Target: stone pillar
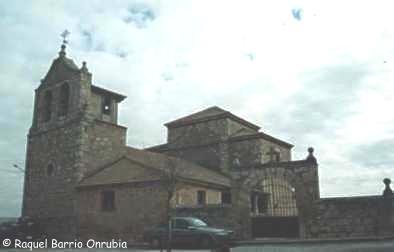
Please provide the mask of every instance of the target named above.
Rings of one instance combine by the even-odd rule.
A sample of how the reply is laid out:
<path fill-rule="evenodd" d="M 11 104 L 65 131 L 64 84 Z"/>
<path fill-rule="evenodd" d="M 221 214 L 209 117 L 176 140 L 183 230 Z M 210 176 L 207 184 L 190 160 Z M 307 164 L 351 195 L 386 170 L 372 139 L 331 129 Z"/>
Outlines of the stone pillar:
<path fill-rule="evenodd" d="M 378 225 L 378 235 L 381 236 L 386 236 L 393 235 L 394 233 L 394 206 L 393 208 L 394 202 L 394 195 L 392 190 L 390 187 L 391 180 L 388 178 L 386 178 L 382 181 L 385 185 L 385 187 L 379 208 Z"/>
<path fill-rule="evenodd" d="M 385 178 L 383 181 L 384 185 L 385 183 L 385 188 L 383 192 L 383 197 L 388 197 L 393 196 L 393 192 L 391 188 L 390 189 L 391 180 L 389 178 Z"/>
<path fill-rule="evenodd" d="M 231 215 L 232 220 L 231 220 L 233 228 L 236 233 L 238 239 L 251 239 L 251 228 L 250 205 L 250 193 L 248 189 L 241 183 L 233 180 L 232 185 L 231 193 L 232 197 L 232 211 Z"/>

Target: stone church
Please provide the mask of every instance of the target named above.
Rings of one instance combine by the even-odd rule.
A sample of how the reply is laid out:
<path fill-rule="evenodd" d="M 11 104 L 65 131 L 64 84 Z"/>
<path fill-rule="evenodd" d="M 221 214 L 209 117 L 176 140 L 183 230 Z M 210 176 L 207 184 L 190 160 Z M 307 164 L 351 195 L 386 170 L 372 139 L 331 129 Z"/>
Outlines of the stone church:
<path fill-rule="evenodd" d="M 291 237 L 308 238 L 312 237 L 365 236 L 376 233 L 377 228 L 387 233 L 387 227 L 379 228 L 379 214 L 375 204 L 381 197 L 374 197 L 362 200 L 347 199 L 320 200 L 317 162 L 311 147 L 305 160 L 291 161 L 291 150 L 294 145 L 259 131 L 260 127 L 225 110 L 214 106 L 165 124 L 167 128 L 167 143 L 143 149 L 126 146 L 126 128 L 118 124 L 118 105 L 127 97 L 95 85 L 85 62 L 79 68 L 66 54 L 64 43 L 61 50 L 35 92 L 33 120 L 28 136 L 22 215 L 35 219 L 44 226 L 49 236 L 67 240 L 89 238 L 105 239 L 120 238 L 130 241 L 138 241 L 144 229 L 161 223 L 166 219 L 169 187 L 173 188 L 170 203 L 171 213 L 178 216 L 197 216 L 214 226 L 230 228 L 236 231 L 239 238 L 262 237 Z M 331 223 L 332 219 L 341 220 L 340 214 L 350 218 L 351 223 L 345 227 L 338 227 Z M 354 230 L 353 225 L 364 221 L 366 227 Z M 353 212 L 361 206 L 367 210 Z"/>

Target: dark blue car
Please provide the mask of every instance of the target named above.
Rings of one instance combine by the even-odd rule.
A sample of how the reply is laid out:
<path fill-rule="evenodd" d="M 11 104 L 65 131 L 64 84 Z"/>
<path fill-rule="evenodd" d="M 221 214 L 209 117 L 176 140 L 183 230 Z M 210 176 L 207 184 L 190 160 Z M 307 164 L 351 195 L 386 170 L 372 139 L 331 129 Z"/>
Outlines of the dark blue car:
<path fill-rule="evenodd" d="M 191 217 L 177 217 L 172 219 L 172 236 L 171 240 L 173 245 L 181 245 L 191 247 L 196 247 L 209 248 L 223 246 L 230 246 L 234 239 L 234 231 L 210 227 L 200 219 Z M 152 247 L 157 248 L 166 246 L 168 239 L 168 226 L 164 224 L 155 228 L 149 229 L 144 232 L 144 241 L 149 243 Z"/>

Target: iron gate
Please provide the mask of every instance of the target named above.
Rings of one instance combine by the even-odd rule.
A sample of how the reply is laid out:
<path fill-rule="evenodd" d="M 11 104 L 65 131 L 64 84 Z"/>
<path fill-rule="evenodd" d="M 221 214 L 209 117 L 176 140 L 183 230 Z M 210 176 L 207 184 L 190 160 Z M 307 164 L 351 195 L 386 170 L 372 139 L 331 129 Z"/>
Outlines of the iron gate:
<path fill-rule="evenodd" d="M 274 217 L 261 216 L 252 217 L 252 238 L 272 237 L 276 237 L 295 238 L 299 237 L 299 222 L 298 217 L 294 216 Z"/>

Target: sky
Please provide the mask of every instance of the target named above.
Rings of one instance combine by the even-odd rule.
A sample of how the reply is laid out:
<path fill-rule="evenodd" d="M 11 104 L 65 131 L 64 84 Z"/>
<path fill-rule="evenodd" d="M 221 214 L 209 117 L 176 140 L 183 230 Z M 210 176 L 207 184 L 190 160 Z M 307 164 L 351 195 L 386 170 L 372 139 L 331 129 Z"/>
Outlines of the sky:
<path fill-rule="evenodd" d="M 103 1 L 0 1 L 0 82 L 0 217 L 20 216 L 24 174 L 13 166 L 24 167 L 26 142 L 26 136 L 32 120 L 33 94 L 59 51 L 62 39 L 60 35 L 66 28 L 70 33 L 66 54 L 80 66 L 85 60 L 96 85 L 122 93 L 128 97 L 120 106 L 120 124 L 128 127 L 128 145 L 141 148 L 166 142 L 165 123 L 211 106 L 219 106 L 262 127 L 263 132 L 294 144 L 293 159 L 305 159 L 308 146 L 313 146 L 319 164 L 320 192 L 323 197 L 381 194 L 384 187 L 382 179 L 386 177 L 394 178 L 394 114 L 391 110 L 394 104 L 394 17 L 389 1 L 269 1 L 227 0 Z"/>

